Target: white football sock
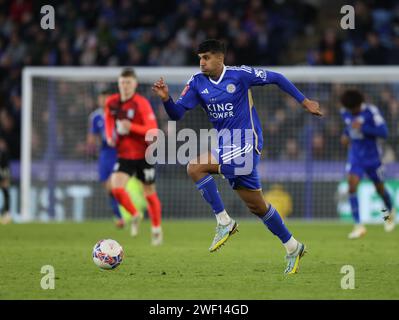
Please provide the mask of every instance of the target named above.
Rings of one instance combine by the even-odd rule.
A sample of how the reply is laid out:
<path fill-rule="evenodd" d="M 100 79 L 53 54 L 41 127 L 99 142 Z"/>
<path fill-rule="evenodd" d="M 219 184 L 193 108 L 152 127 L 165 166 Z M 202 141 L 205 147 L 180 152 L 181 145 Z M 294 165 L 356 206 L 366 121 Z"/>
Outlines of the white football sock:
<path fill-rule="evenodd" d="M 297 248 L 298 244 L 298 242 L 292 235 L 291 237 L 287 242 L 283 244 L 288 254 L 291 254 L 295 252 Z"/>
<path fill-rule="evenodd" d="M 162 232 L 162 230 L 161 226 L 156 227 L 152 226 L 151 229 L 152 233 L 158 233 Z"/>
<path fill-rule="evenodd" d="M 226 225 L 230 223 L 231 219 L 226 210 L 223 210 L 223 211 L 217 214 L 216 215 L 217 223 L 222 225 Z"/>

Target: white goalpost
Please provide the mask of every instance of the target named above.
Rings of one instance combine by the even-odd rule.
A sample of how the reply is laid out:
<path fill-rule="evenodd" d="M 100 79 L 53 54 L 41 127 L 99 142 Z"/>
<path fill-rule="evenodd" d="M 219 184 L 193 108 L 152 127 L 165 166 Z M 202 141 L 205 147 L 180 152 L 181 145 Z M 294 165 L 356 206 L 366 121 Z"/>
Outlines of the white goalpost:
<path fill-rule="evenodd" d="M 348 216 L 344 185 L 346 152 L 333 140 L 340 135 L 343 125 L 339 115 L 339 95 L 346 87 L 357 86 L 364 91 L 368 101 L 382 107 L 390 128 L 390 138 L 386 144 L 387 177 L 393 181 L 389 187 L 395 196 L 396 205 L 399 205 L 399 187 L 398 146 L 399 130 L 393 123 L 398 115 L 391 114 L 393 107 L 389 104 L 399 103 L 399 67 L 263 67 L 273 71 L 280 72 L 293 82 L 309 97 L 320 102 L 325 118 L 314 119 L 308 115 L 283 92 L 275 86 L 254 87 L 255 106 L 264 128 L 264 150 L 259 170 L 266 197 L 274 197 L 276 189 L 281 191 L 282 198 L 276 198 L 280 204 L 293 203 L 293 208 L 286 208 L 286 216 L 309 219 L 344 218 Z M 97 160 L 94 154 L 87 151 L 84 143 L 88 127 L 89 115 L 97 108 L 96 97 L 104 86 L 117 91 L 116 82 L 122 67 L 25 67 L 23 71 L 20 195 L 19 222 L 56 220 L 61 221 L 111 218 L 97 174 Z M 209 210 L 196 193 L 185 173 L 185 166 L 173 165 L 159 166 L 157 183 L 166 218 L 199 218 L 209 216 Z M 158 98 L 151 93 L 151 85 L 162 75 L 170 87 L 172 97 L 177 98 L 189 78 L 200 70 L 196 67 L 135 67 L 139 83 L 139 92 L 149 98 L 157 116 L 159 127 L 166 131 L 168 119 Z M 204 114 L 198 106 L 194 112 L 186 114 L 176 129 L 188 127 L 198 130 L 211 127 Z M 237 198 L 229 189 L 225 181 L 219 180 L 222 195 L 227 207 L 243 216 L 248 215 Z M 376 222 L 375 205 L 363 200 L 360 205 L 371 222 Z M 364 194 L 370 194 L 369 186 L 364 184 Z"/>

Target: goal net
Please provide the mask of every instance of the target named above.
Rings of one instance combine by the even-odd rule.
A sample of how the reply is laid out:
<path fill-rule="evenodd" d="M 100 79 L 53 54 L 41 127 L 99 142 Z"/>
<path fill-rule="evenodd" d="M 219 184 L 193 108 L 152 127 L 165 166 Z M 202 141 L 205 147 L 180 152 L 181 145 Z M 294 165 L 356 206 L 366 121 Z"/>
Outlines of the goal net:
<path fill-rule="evenodd" d="M 365 92 L 367 101 L 380 107 L 389 127 L 389 139 L 383 144 L 388 186 L 394 197 L 396 206 L 399 206 L 399 172 L 398 159 L 399 153 L 399 68 L 392 67 L 386 68 L 349 67 L 337 68 L 307 67 L 267 68 L 281 73 L 294 82 L 305 95 L 320 102 L 324 117 L 317 118 L 305 112 L 300 105 L 275 85 L 253 88 L 254 104 L 263 126 L 264 144 L 259 171 L 265 196 L 285 217 L 311 219 L 350 219 L 350 211 L 346 196 L 345 169 L 346 151 L 340 144 L 339 138 L 343 130 L 343 124 L 339 112 L 339 95 L 344 89 L 356 86 Z M 122 68 L 53 68 L 27 67 L 23 73 L 23 109 L 20 213 L 19 218 L 23 221 L 110 219 L 112 215 L 106 192 L 99 181 L 98 170 L 98 151 L 88 147 L 86 139 L 89 128 L 89 117 L 98 107 L 97 98 L 102 89 L 110 89 L 117 92 L 117 78 Z M 149 99 L 156 114 L 159 126 L 165 133 L 165 137 L 173 137 L 183 128 L 191 128 L 199 135 L 201 129 L 212 128 L 204 111 L 199 107 L 185 114 L 184 118 L 176 123 L 170 123 L 159 98 L 152 94 L 151 85 L 162 75 L 168 83 L 172 97 L 176 99 L 191 75 L 197 72 L 197 68 L 156 68 L 136 67 L 139 84 L 138 91 Z M 186 164 L 158 164 L 156 187 L 163 205 L 163 218 L 212 218 L 212 212 L 196 189 L 186 172 Z M 361 215 L 369 222 L 380 221 L 380 210 L 383 206 L 370 183 L 366 181 L 359 188 Z M 226 208 L 234 217 L 247 217 L 251 216 L 224 179 L 216 178 Z M 134 201 L 145 211 L 139 183 L 132 179 L 131 193 Z M 185 141 L 178 141 L 176 145 L 177 150 Z"/>

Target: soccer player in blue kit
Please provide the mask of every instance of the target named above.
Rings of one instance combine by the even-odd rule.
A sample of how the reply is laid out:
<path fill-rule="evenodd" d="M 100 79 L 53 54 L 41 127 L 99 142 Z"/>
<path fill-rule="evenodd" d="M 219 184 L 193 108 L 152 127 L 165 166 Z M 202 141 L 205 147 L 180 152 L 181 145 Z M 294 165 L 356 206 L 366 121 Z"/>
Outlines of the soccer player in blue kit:
<path fill-rule="evenodd" d="M 162 77 L 154 84 L 153 90 L 162 100 L 166 111 L 172 120 L 178 120 L 188 111 L 200 104 L 205 111 L 210 121 L 220 134 L 218 138 L 219 147 L 190 161 L 187 168 L 188 175 L 192 178 L 203 197 L 211 205 L 217 221 L 216 234 L 209 250 L 213 252 L 226 242 L 229 237 L 237 231 L 237 223 L 228 214 L 225 209 L 214 180 L 211 174 L 220 174 L 224 176 L 252 213 L 259 217 L 271 232 L 279 238 L 286 249 L 287 266 L 285 270 L 285 274 L 293 274 L 298 271 L 299 261 L 305 252 L 305 245 L 296 240 L 288 230 L 276 209 L 270 204 L 265 201 L 261 189 L 261 183 L 256 167 L 259 161 L 263 143 L 261 123 L 255 110 L 250 89 L 253 86 L 276 84 L 284 91 L 292 96 L 309 112 L 318 116 L 322 115 L 318 103 L 308 99 L 289 81 L 281 74 L 261 69 L 256 69 L 247 66 L 231 67 L 224 65 L 225 50 L 224 43 L 210 38 L 199 45 L 198 52 L 201 72 L 192 76 L 176 103 L 172 99 L 169 94 L 169 89 Z"/>
<path fill-rule="evenodd" d="M 89 145 L 96 146 L 97 144 L 96 139 L 100 138 L 100 146 L 98 164 L 99 179 L 104 185 L 105 189 L 109 195 L 110 204 L 113 212 L 117 219 L 116 223 L 116 227 L 120 228 L 124 228 L 124 221 L 121 215 L 118 203 L 111 192 L 110 177 L 117 159 L 117 152 L 115 148 L 108 145 L 106 141 L 105 134 L 104 111 L 106 97 L 110 94 L 105 90 L 98 95 L 98 108 L 89 115 L 89 131 L 87 139 Z"/>
<path fill-rule="evenodd" d="M 340 99 L 342 104 L 341 115 L 345 123 L 345 128 L 344 133 L 341 138 L 341 143 L 345 146 L 349 146 L 348 157 L 346 169 L 348 175 L 349 197 L 352 213 L 355 224 L 353 231 L 348 236 L 349 239 L 356 239 L 362 237 L 366 232 L 366 228 L 362 225 L 360 220 L 358 199 L 356 194 L 358 185 L 365 172 L 373 182 L 386 207 L 384 217 L 385 223 L 384 227 L 385 231 L 389 232 L 393 230 L 395 225 L 395 214 L 391 198 L 384 186 L 382 174 L 382 169 L 381 152 L 379 144 L 379 139 L 387 139 L 388 131 L 385 121 L 377 107 L 364 102 L 363 94 L 359 90 L 353 89 L 349 89 L 342 94 Z"/>

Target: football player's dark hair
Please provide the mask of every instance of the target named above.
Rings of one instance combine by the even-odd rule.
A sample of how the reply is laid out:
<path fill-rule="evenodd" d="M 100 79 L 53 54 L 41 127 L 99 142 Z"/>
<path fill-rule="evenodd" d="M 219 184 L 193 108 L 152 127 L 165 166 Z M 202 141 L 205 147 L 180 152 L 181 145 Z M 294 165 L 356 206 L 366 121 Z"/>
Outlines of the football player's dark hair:
<path fill-rule="evenodd" d="M 352 110 L 358 108 L 364 101 L 364 97 L 362 93 L 359 90 L 355 89 L 348 89 L 341 95 L 340 100 L 341 104 L 346 108 L 350 110 Z"/>
<path fill-rule="evenodd" d="M 207 52 L 216 53 L 220 53 L 224 54 L 226 53 L 226 49 L 225 44 L 221 41 L 214 39 L 208 39 L 199 44 L 197 52 L 199 54 Z"/>
<path fill-rule="evenodd" d="M 122 70 L 120 74 L 121 77 L 131 77 L 136 78 L 136 74 L 133 68 L 126 68 Z"/>

